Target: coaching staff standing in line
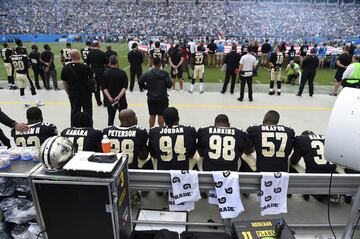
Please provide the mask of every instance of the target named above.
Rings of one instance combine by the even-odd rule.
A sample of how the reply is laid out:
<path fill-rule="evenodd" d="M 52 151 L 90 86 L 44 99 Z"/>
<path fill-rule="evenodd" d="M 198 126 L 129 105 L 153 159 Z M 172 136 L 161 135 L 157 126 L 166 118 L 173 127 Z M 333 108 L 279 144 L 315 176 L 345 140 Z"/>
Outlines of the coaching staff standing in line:
<path fill-rule="evenodd" d="M 128 54 L 128 60 L 130 64 L 130 92 L 132 92 L 134 88 L 135 79 L 135 75 L 139 81 L 142 74 L 142 67 L 143 59 L 143 55 L 142 53 L 138 51 L 138 45 L 137 43 L 133 43 L 132 45 L 132 49 Z M 140 89 L 141 93 L 143 90 L 141 87 Z"/>
<path fill-rule="evenodd" d="M 238 69 L 240 58 L 241 58 L 240 54 L 237 53 L 237 47 L 235 43 L 233 43 L 231 52 L 226 55 L 224 60 L 224 64 L 226 64 L 226 68 L 225 79 L 221 93 L 223 94 L 226 92 L 228 83 L 229 83 L 230 77 L 231 75 L 231 82 L 230 93 L 232 94 L 234 93 L 236 77 L 237 76 L 236 71 L 237 67 Z"/>
<path fill-rule="evenodd" d="M 236 100 L 243 101 L 245 88 L 245 84 L 247 83 L 248 88 L 248 92 L 249 102 L 253 101 L 253 97 L 252 82 L 253 71 L 256 67 L 257 65 L 257 61 L 255 57 L 251 53 L 253 49 L 252 48 L 248 48 L 247 54 L 241 57 L 239 70 L 241 85 L 240 92 L 240 96 L 241 97 Z"/>
<path fill-rule="evenodd" d="M 55 90 L 61 90 L 58 88 L 57 77 L 57 73 L 54 62 L 54 55 L 52 51 L 51 53 L 51 47 L 47 44 L 45 44 L 44 47 L 45 51 L 41 53 L 40 60 L 40 61 L 43 65 L 45 74 L 45 81 L 44 86 L 46 89 L 47 90 L 51 89 L 50 84 L 50 77 L 51 77 L 53 81 L 53 85 Z"/>
<path fill-rule="evenodd" d="M 102 105 L 102 103 L 100 95 L 100 90 L 102 82 L 102 76 L 105 70 L 105 68 L 107 64 L 108 63 L 106 54 L 101 50 L 100 49 L 100 45 L 98 41 L 94 41 L 93 46 L 87 57 L 87 63 L 89 64 L 92 71 L 95 76 L 95 78 L 97 85 L 95 92 L 95 96 L 97 103 L 98 107 Z"/>
<path fill-rule="evenodd" d="M 79 51 L 75 49 L 72 49 L 70 55 L 72 61 L 65 65 L 62 70 L 61 75 L 61 80 L 62 78 L 64 88 L 69 98 L 70 103 L 71 107 L 71 126 L 74 126 L 73 120 L 76 113 L 83 111 L 88 113 L 92 118 L 92 93 L 90 88 L 89 90 L 89 81 L 93 81 L 92 76 L 93 74 L 88 66 L 80 62 L 81 57 Z"/>
<path fill-rule="evenodd" d="M 109 67 L 105 71 L 103 75 L 103 92 L 105 96 L 104 101 L 107 106 L 108 114 L 108 126 L 112 126 L 114 124 L 114 120 L 117 109 L 120 113 L 120 111 L 127 108 L 126 91 L 128 84 L 128 78 L 125 72 L 118 67 L 118 60 L 117 56 L 113 55 L 109 57 Z"/>
<path fill-rule="evenodd" d="M 39 54 L 37 45 L 32 45 L 32 51 L 29 55 L 29 59 L 30 58 L 33 71 L 35 80 L 35 85 L 37 89 L 41 89 L 39 82 L 39 74 L 45 87 L 45 75 L 43 70 L 42 65 L 40 61 L 40 52 Z"/>
<path fill-rule="evenodd" d="M 163 111 L 167 108 L 169 104 L 167 90 L 172 87 L 172 82 L 170 78 L 168 73 L 160 69 L 162 65 L 160 58 L 157 57 L 153 59 L 153 65 L 156 67 L 144 74 L 139 80 L 139 84 L 140 88 L 146 89 L 148 90 L 147 95 L 148 108 L 150 116 L 149 121 L 150 128 L 154 127 L 156 115 L 158 116 L 158 122 L 159 126 L 163 126 L 164 124 Z"/>
<path fill-rule="evenodd" d="M 303 58 L 301 65 L 303 71 L 302 73 L 299 91 L 296 96 L 301 96 L 306 82 L 308 82 L 309 88 L 309 96 L 313 96 L 314 86 L 314 79 L 316 74 L 316 70 L 319 64 L 319 60 L 317 56 L 316 57 L 316 53 L 315 49 L 311 49 L 310 54 Z"/>

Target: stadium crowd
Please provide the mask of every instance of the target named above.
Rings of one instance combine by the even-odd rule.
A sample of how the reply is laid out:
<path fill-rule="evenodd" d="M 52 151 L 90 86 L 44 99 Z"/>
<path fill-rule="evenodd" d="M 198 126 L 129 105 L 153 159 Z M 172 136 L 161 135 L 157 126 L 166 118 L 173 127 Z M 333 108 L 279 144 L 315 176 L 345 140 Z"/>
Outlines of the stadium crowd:
<path fill-rule="evenodd" d="M 163 2 L 144 1 L 139 4 L 135 1 L 127 1 L 112 3 L 101 1 L 86 2 L 82 1 L 60 1 L 56 3 L 42 0 L 37 1 L 19 0 L 10 1 L 0 0 L 1 12 L 0 19 L 2 23 L 0 27 L 0 34 L 14 33 L 49 34 L 67 34 L 100 35 L 110 39 L 129 35 L 152 36 L 173 36 L 178 38 L 199 35 L 233 35 L 245 38 L 262 39 L 267 38 L 293 42 L 305 36 L 323 37 L 333 39 L 359 36 L 360 23 L 359 14 L 359 7 L 355 5 L 330 6 L 326 5 L 301 5 L 231 2 L 226 5 L 222 2 L 200 2 L 198 14 L 194 2 L 171 2 L 167 4 Z"/>

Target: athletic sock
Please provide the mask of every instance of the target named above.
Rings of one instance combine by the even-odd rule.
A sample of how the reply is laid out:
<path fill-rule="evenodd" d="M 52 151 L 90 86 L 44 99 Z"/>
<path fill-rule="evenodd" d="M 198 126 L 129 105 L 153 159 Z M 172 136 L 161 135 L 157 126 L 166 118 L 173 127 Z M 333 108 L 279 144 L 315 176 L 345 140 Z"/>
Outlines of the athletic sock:
<path fill-rule="evenodd" d="M 270 92 L 273 92 L 274 90 L 274 81 L 270 81 Z"/>
<path fill-rule="evenodd" d="M 281 85 L 282 85 L 281 81 L 277 81 L 277 84 L 278 92 L 281 92 Z"/>
<path fill-rule="evenodd" d="M 204 84 L 205 83 L 201 82 L 199 88 L 200 92 L 202 92 L 204 88 Z"/>
<path fill-rule="evenodd" d="M 196 85 L 192 83 L 190 87 L 190 91 L 192 92 L 194 90 L 195 86 Z"/>
<path fill-rule="evenodd" d="M 21 100 L 22 100 L 24 105 L 28 104 L 28 100 L 26 95 L 21 95 Z"/>
<path fill-rule="evenodd" d="M 38 104 L 40 101 L 39 96 L 37 95 L 32 95 L 33 98 L 36 104 Z"/>

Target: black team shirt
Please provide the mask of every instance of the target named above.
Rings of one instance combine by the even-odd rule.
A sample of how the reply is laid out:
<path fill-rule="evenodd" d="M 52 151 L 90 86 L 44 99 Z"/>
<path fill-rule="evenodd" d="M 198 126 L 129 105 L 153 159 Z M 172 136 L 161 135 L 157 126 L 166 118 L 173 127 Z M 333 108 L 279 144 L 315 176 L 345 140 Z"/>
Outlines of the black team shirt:
<path fill-rule="evenodd" d="M 78 97 L 79 95 L 83 96 L 87 96 L 91 95 L 91 94 L 88 89 L 87 82 L 91 79 L 92 75 L 90 68 L 86 65 L 85 64 L 72 62 L 64 66 L 61 73 L 61 78 L 62 80 L 67 82 L 69 86 L 69 92 L 70 98 L 73 97 Z"/>
<path fill-rule="evenodd" d="M 196 131 L 194 127 L 188 126 L 178 125 L 180 126 L 174 126 L 170 128 L 166 126 L 152 128 L 149 132 L 149 150 L 153 158 L 157 159 L 157 170 L 189 170 L 189 159 L 193 157 L 196 151 Z"/>
<path fill-rule="evenodd" d="M 47 139 L 58 134 L 57 128 L 55 125 L 47 123 L 38 122 L 29 126 L 29 130 L 26 132 L 21 132 L 17 131 L 13 128 L 11 131 L 11 135 L 13 138 L 17 147 L 40 147 L 45 141 Z"/>
<path fill-rule="evenodd" d="M 293 148 L 295 136 L 295 133 L 293 129 L 285 126 L 279 125 L 257 125 L 255 126 L 250 126 L 247 130 L 250 140 L 255 147 L 256 155 L 256 164 L 258 172 L 288 172 L 288 158 Z"/>
<path fill-rule="evenodd" d="M 138 69 L 142 67 L 141 66 L 143 62 L 143 54 L 137 50 L 133 50 L 128 53 L 128 60 L 130 64 L 130 68 L 134 69 Z"/>
<path fill-rule="evenodd" d="M 302 67 L 303 71 L 310 72 L 316 72 L 317 66 L 318 68 L 319 60 L 315 55 L 309 55 L 305 57 L 302 63 Z"/>
<path fill-rule="evenodd" d="M 88 55 L 90 51 L 90 48 L 88 47 L 84 47 L 86 48 L 82 48 L 80 51 L 82 59 L 84 62 L 84 63 L 88 65 Z"/>
<path fill-rule="evenodd" d="M 97 74 L 101 74 L 103 73 L 105 69 L 105 65 L 109 64 L 108 63 L 107 57 L 105 53 L 99 49 L 97 49 L 93 48 L 89 53 L 87 57 L 88 64 L 90 65 L 92 71 Z"/>
<path fill-rule="evenodd" d="M 73 128 L 68 128 L 64 129 L 61 133 L 61 136 L 67 138 L 73 143 L 75 148 L 75 152 L 86 151 L 102 152 L 101 143 L 103 136 L 102 132 L 103 131 L 88 127 L 83 128 L 71 127 Z"/>
<path fill-rule="evenodd" d="M 148 134 L 145 128 L 135 126 L 127 127 L 109 126 L 103 130 L 103 134 L 108 136 L 108 137 L 111 142 L 111 148 L 113 153 L 121 153 L 128 156 L 128 164 L 129 168 L 134 169 L 138 169 L 138 162 L 139 156 L 145 148 L 146 152 L 147 146 Z M 142 155 L 146 157 L 148 155 Z"/>
<path fill-rule="evenodd" d="M 221 127 L 210 126 L 205 128 L 200 128 L 197 133 L 198 137 L 198 151 L 202 152 L 203 160 L 203 171 L 221 171 L 223 170 L 238 171 L 239 161 L 242 154 L 248 142 L 248 137 L 246 133 L 236 128 L 230 127 L 229 128 Z"/>
<path fill-rule="evenodd" d="M 11 56 L 13 53 L 13 51 L 9 48 L 5 48 L 1 49 L 1 58 L 3 59 L 4 63 L 11 63 Z"/>
<path fill-rule="evenodd" d="M 30 62 L 30 58 L 26 55 L 12 55 L 11 59 L 12 65 L 13 65 L 16 72 L 16 73 L 21 74 L 27 74 L 29 73 L 29 69 L 31 64 Z"/>
<path fill-rule="evenodd" d="M 103 80 L 102 84 L 103 89 L 107 89 L 112 98 L 115 98 L 120 92 L 123 88 L 127 89 L 128 85 L 128 76 L 127 78 L 126 72 L 118 68 L 111 68 L 111 67 L 106 69 L 103 75 Z M 126 99 L 126 95 L 124 95 L 124 96 L 120 98 L 119 104 L 122 105 L 127 104 Z M 104 100 L 108 100 L 106 96 Z"/>
<path fill-rule="evenodd" d="M 324 154 L 324 147 L 325 137 L 322 135 L 309 134 L 311 135 L 306 135 L 297 136 L 295 139 L 294 151 L 294 155 L 297 155 L 299 160 L 303 157 L 305 163 L 306 169 L 306 173 L 336 173 L 336 165 L 332 164 L 325 159 Z M 292 161 L 292 165 L 298 163 L 298 161 Z"/>

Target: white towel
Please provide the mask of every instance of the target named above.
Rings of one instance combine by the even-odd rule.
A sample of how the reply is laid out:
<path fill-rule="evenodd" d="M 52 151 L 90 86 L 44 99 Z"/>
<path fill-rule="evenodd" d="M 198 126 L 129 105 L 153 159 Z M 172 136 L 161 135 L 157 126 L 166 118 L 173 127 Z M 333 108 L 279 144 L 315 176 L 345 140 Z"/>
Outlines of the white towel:
<path fill-rule="evenodd" d="M 284 172 L 279 173 L 262 173 L 261 187 L 261 191 L 259 195 L 260 199 L 261 208 L 260 208 L 262 216 L 267 215 L 271 215 L 283 213 L 287 213 L 287 195 L 289 179 L 289 174 Z"/>
<path fill-rule="evenodd" d="M 244 211 L 244 208 L 241 200 L 240 193 L 239 178 L 236 172 L 225 171 L 223 172 L 219 171 L 217 172 L 212 172 L 213 176 L 218 205 L 220 214 L 223 219 L 234 218 Z"/>
<path fill-rule="evenodd" d="M 194 202 L 198 201 L 201 197 L 199 188 L 198 171 L 190 171 L 170 170 L 171 178 L 172 190 L 169 191 L 169 209 L 172 211 L 182 211 L 179 209 L 184 209 L 188 212 L 194 208 Z"/>
<path fill-rule="evenodd" d="M 195 202 L 186 202 L 178 204 L 175 204 L 174 198 L 172 190 L 169 190 L 169 210 L 172 211 L 188 211 L 188 212 L 194 209 L 195 206 Z"/>
<path fill-rule="evenodd" d="M 217 206 L 218 202 L 216 192 L 215 190 L 209 190 L 208 195 L 208 203 L 211 204 L 216 204 Z"/>

